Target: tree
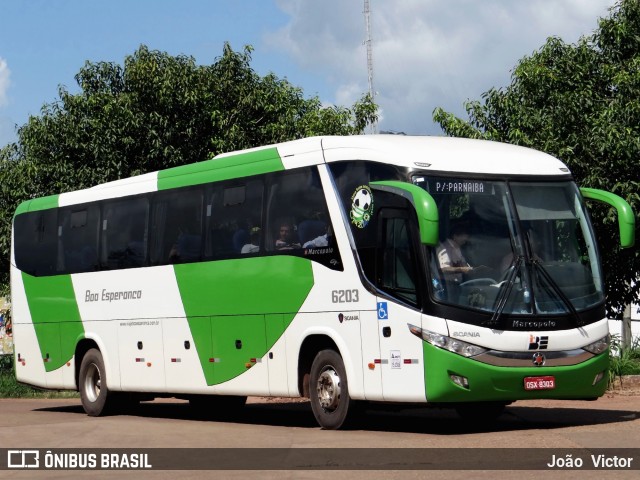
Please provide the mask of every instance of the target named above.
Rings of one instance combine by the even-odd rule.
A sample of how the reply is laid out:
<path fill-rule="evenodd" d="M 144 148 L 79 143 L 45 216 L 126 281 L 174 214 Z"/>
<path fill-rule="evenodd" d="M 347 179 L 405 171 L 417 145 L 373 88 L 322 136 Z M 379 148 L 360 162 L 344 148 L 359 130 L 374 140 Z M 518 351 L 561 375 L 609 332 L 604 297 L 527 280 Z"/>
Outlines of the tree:
<path fill-rule="evenodd" d="M 611 9 L 608 17 L 599 20 L 598 28 L 591 36 L 583 37 L 575 44 L 567 44 L 558 38 L 551 38 L 537 51 L 519 61 L 512 73 L 510 86 L 498 89 L 493 88 L 482 95 L 482 101 L 469 101 L 465 105 L 469 119 L 465 121 L 439 108 L 434 109 L 433 117 L 448 135 L 495 140 L 536 148 L 563 159 L 580 185 L 612 191 L 626 199 L 637 213 L 640 209 L 640 29 L 640 2 L 636 0 L 622 0 Z M 631 282 L 637 279 L 640 271 L 640 256 L 637 249 L 620 250 L 617 243 L 618 238 L 614 210 L 590 204 L 593 221 L 601 248 L 606 276 L 608 314 L 619 319 L 625 306 L 638 296 L 640 283 L 632 287 Z"/>
<path fill-rule="evenodd" d="M 32 194 L 32 187 L 34 179 L 34 171 L 30 162 L 22 162 L 14 161 L 16 154 L 16 144 L 9 144 L 0 150 L 0 251 L 2 255 L 0 262 L 0 297 L 8 293 L 9 285 L 9 257 L 11 242 L 11 230 L 13 215 L 17 205 Z"/>
<path fill-rule="evenodd" d="M 32 116 L 18 131 L 18 142 L 0 149 L 0 284 L 6 289 L 8 279 L 11 223 L 16 206 L 25 199 L 87 187 L 96 184 L 170 167 L 204 160 L 219 153 L 315 135 L 331 134 L 346 135 L 361 133 L 376 117 L 376 106 L 367 95 L 350 107 L 323 106 L 318 97 L 305 98 L 302 90 L 272 73 L 260 77 L 251 67 L 251 47 L 245 47 L 243 52 L 236 52 L 226 43 L 222 54 L 212 65 L 197 65 L 193 56 L 173 56 L 141 46 L 134 54 L 125 58 L 123 66 L 109 62 L 87 62 L 75 77 L 81 92 L 72 95 L 65 87 L 59 87 L 59 100 L 44 105 L 39 116 Z"/>

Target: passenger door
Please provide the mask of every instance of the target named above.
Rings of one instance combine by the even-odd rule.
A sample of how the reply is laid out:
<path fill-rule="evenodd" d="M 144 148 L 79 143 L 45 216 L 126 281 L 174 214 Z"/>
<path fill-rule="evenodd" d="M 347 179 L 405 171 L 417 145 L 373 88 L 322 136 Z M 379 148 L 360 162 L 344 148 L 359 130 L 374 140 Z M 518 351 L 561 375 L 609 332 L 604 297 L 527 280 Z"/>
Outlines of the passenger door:
<path fill-rule="evenodd" d="M 417 225 L 411 214 L 412 209 L 388 208 L 381 208 L 378 214 L 378 247 L 376 275 L 377 287 L 389 296 L 378 296 L 377 310 L 379 333 L 383 395 L 386 401 L 398 400 L 407 401 L 425 401 L 424 376 L 422 341 L 409 332 L 409 324 L 421 326 L 420 297 L 420 286 Z"/>

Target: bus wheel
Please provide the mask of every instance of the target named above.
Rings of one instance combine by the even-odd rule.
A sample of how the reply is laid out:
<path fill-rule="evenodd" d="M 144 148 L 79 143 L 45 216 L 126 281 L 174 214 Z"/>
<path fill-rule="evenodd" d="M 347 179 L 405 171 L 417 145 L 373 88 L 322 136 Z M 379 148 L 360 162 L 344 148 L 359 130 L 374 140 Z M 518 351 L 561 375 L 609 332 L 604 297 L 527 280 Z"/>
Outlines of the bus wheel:
<path fill-rule="evenodd" d="M 351 403 L 345 369 L 341 356 L 335 350 L 322 350 L 316 356 L 311 367 L 310 376 L 310 402 L 315 417 L 319 425 L 324 429 L 339 429 L 345 422 Z"/>
<path fill-rule="evenodd" d="M 90 349 L 84 356 L 80 367 L 78 383 L 82 405 L 86 413 L 91 416 L 99 416 L 106 413 L 107 408 L 107 399 L 109 395 L 103 358 L 99 350 L 95 349 Z"/>

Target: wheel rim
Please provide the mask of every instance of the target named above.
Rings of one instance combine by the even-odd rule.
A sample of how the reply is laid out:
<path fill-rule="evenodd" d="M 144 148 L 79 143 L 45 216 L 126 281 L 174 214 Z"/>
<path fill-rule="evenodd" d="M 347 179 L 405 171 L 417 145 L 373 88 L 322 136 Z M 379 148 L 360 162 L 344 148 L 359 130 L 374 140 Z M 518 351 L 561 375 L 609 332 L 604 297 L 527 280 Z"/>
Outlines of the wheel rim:
<path fill-rule="evenodd" d="M 336 410 L 339 404 L 341 392 L 340 382 L 340 378 L 334 367 L 328 366 L 323 370 L 318 379 L 317 386 L 317 395 L 320 406 L 326 411 L 332 412 Z"/>
<path fill-rule="evenodd" d="M 85 378 L 84 387 L 84 392 L 87 399 L 91 402 L 95 402 L 98 398 L 100 394 L 101 386 L 101 376 L 99 368 L 93 363 L 89 365 Z"/>

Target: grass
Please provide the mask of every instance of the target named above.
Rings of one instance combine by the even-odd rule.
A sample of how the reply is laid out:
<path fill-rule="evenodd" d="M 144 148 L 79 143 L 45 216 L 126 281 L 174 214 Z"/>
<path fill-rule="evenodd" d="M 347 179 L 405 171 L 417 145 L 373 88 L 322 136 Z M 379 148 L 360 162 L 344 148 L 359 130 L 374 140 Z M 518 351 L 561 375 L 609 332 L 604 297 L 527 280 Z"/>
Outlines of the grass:
<path fill-rule="evenodd" d="M 41 390 L 20 384 L 16 381 L 13 364 L 13 356 L 9 355 L 0 355 L 0 398 L 76 398 L 80 395 L 74 391 L 57 391 Z"/>

